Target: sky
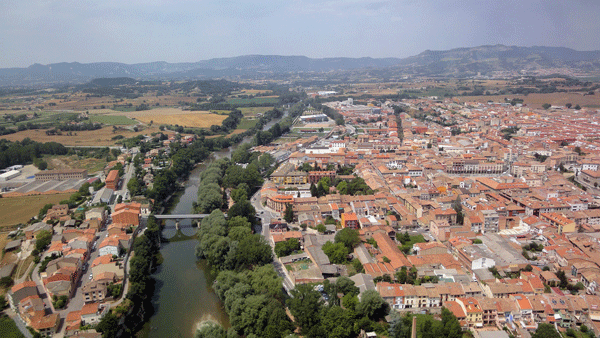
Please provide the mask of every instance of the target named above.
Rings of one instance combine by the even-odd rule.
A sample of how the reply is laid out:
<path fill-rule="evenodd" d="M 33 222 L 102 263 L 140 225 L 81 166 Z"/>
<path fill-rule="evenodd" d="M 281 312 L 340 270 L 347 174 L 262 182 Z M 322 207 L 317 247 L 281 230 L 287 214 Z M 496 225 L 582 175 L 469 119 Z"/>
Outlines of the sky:
<path fill-rule="evenodd" d="M 582 50 L 600 50 L 600 0 L 295 0 L 0 0 L 0 68 L 26 67 L 35 63 L 47 64 L 61 62 L 112 62 L 135 63 L 158 61 L 177 62 L 192 62 L 214 58 L 255 54 L 302 55 L 315 58 L 334 57 L 408 57 L 425 51 L 498 44 L 525 46 L 559 46 Z"/>

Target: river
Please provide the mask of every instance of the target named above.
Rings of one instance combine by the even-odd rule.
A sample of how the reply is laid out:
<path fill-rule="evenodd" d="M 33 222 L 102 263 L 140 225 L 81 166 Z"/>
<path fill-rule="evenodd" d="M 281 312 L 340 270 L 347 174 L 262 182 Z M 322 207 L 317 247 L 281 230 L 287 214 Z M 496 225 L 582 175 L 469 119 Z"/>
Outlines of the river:
<path fill-rule="evenodd" d="M 155 312 L 144 328 L 141 336 L 148 338 L 179 337 L 185 338 L 193 337 L 199 324 L 207 320 L 221 324 L 225 328 L 229 328 L 229 321 L 221 302 L 212 288 L 212 279 L 209 272 L 209 268 L 204 261 L 198 261 L 195 255 L 196 239 L 181 240 L 162 244 L 161 251 L 164 260 L 153 276 L 157 283 L 153 301 Z M 192 210 L 193 204 L 197 199 L 200 173 L 213 161 L 225 157 L 229 157 L 239 144 L 230 148 L 213 153 L 210 159 L 195 168 L 191 173 L 188 180 L 185 184 L 185 189 L 175 207 L 171 210 L 171 214 L 189 214 Z M 191 220 L 184 220 L 180 222 L 182 234 L 189 236 L 196 234 L 196 229 L 190 226 Z M 168 220 L 162 234 L 166 238 L 172 238 L 177 232 L 174 226 L 174 221 Z M 267 124 L 264 128 L 265 131 L 280 119 Z M 252 141 L 252 137 L 246 137 L 240 144 Z"/>

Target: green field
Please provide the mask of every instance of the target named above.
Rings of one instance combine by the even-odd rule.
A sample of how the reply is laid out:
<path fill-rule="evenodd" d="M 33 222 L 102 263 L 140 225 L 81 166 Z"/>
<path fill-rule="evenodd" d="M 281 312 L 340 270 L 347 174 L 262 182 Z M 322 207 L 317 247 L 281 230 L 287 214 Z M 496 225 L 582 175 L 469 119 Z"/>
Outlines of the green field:
<path fill-rule="evenodd" d="M 244 116 L 255 116 L 260 113 L 263 114 L 268 111 L 273 109 L 275 107 L 242 107 L 238 109 L 243 113 Z"/>
<path fill-rule="evenodd" d="M 255 126 L 257 122 L 257 120 L 248 120 L 245 118 L 244 117 L 238 125 L 236 129 L 241 129 L 246 130 L 251 128 Z"/>
<path fill-rule="evenodd" d="M 89 119 L 92 123 L 93 122 L 101 123 L 105 125 L 132 125 L 137 123 L 137 122 L 125 116 L 119 115 L 90 115 Z"/>
<path fill-rule="evenodd" d="M 0 126 L 3 126 L 7 128 L 26 124 L 30 122 L 34 124 L 44 124 L 42 125 L 50 124 L 54 125 L 56 123 L 63 121 L 69 121 L 76 117 L 80 113 L 62 112 L 35 112 L 38 116 L 24 121 L 18 122 L 14 125 L 12 122 L 8 122 L 4 119 L 0 119 Z M 18 113 L 13 114 L 15 115 L 30 114 L 33 112 L 25 111 L 21 111 Z"/>
<path fill-rule="evenodd" d="M 0 318 L 0 337 L 7 338 L 24 338 L 24 336 L 19 330 L 16 325 L 14 321 L 8 317 L 4 315 Z"/>
<path fill-rule="evenodd" d="M 278 102 L 280 100 L 276 97 L 256 97 L 250 99 L 232 98 L 228 99 L 227 102 L 228 103 L 236 105 L 255 104 L 274 104 Z"/>

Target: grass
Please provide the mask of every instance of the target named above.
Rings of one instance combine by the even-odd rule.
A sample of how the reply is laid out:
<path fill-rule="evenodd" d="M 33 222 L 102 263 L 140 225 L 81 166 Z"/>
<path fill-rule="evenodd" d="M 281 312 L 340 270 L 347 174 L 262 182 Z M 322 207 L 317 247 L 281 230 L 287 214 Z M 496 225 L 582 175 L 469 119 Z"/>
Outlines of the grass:
<path fill-rule="evenodd" d="M 406 242 L 404 242 L 400 247 L 399 245 L 399 249 L 405 252 L 408 250 L 412 249 L 413 245 L 417 243 L 424 243 L 425 241 L 423 235 L 419 234 L 420 235 L 410 236 L 410 241 Z M 398 233 L 396 238 L 399 240 L 401 238 L 402 234 Z"/>
<path fill-rule="evenodd" d="M 274 96 L 276 97 L 257 97 L 249 99 L 235 98 L 231 98 L 227 100 L 227 103 L 238 105 L 251 104 L 274 104 L 278 102 L 278 97 Z"/>
<path fill-rule="evenodd" d="M 90 115 L 89 119 L 92 123 L 93 122 L 101 123 L 105 125 L 133 125 L 137 123 L 137 122 L 125 116 L 119 115 L 103 115 L 97 114 L 99 115 Z"/>
<path fill-rule="evenodd" d="M 33 255 L 29 255 L 28 257 L 23 260 L 22 259 L 17 267 L 14 279 L 19 279 L 23 277 L 34 260 L 34 256 Z"/>
<path fill-rule="evenodd" d="M 88 173 L 94 173 L 101 170 L 105 167 L 107 163 L 105 159 L 89 158 L 85 158 L 79 159 L 77 155 L 71 155 L 69 156 L 64 155 L 60 156 L 48 156 L 43 158 L 48 164 L 48 169 L 52 170 L 57 169 L 84 169 L 88 171 Z"/>
<path fill-rule="evenodd" d="M 245 116 L 255 116 L 260 113 L 261 114 L 263 114 L 270 110 L 271 110 L 275 107 L 240 107 L 242 108 L 238 108 L 243 114 Z"/>
<path fill-rule="evenodd" d="M 71 193 L 65 194 L 43 195 L 33 196 L 29 196 L 6 198 L 0 198 L 0 215 L 3 215 L 0 219 L 0 227 L 9 226 L 29 221 L 32 217 L 37 215 L 42 207 L 46 204 L 56 204 L 69 198 Z"/>
<path fill-rule="evenodd" d="M 12 141 L 20 141 L 26 138 L 39 142 L 56 142 L 70 146 L 107 146 L 114 145 L 115 141 L 111 139 L 117 135 L 121 135 L 126 138 L 130 138 L 142 134 L 149 134 L 159 131 L 158 125 L 157 125 L 135 132 L 130 130 L 120 129 L 113 133 L 113 127 L 105 127 L 97 130 L 87 131 L 76 131 L 71 137 L 64 134 L 60 136 L 56 135 L 46 135 L 45 130 L 28 130 L 7 135 L 2 136 L 2 138 Z"/>
<path fill-rule="evenodd" d="M 246 130 L 251 128 L 255 126 L 257 122 L 257 120 L 249 120 L 245 118 L 243 118 L 238 125 L 236 129 L 241 129 Z"/>
<path fill-rule="evenodd" d="M 0 337 L 7 338 L 25 338 L 25 336 L 21 333 L 16 324 L 12 319 L 7 316 L 4 316 L 0 317 Z"/>

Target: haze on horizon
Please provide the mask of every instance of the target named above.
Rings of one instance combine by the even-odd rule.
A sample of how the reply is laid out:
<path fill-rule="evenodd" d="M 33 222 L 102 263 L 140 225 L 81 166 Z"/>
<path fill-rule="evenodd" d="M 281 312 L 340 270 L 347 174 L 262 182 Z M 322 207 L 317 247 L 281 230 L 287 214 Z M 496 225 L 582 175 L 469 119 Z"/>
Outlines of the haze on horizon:
<path fill-rule="evenodd" d="M 497 44 L 525 46 L 557 46 L 583 50 L 600 50 L 600 0 L 549 1 L 545 0 L 516 0 L 494 1 L 468 0 L 323 0 L 229 0 L 217 1 L 171 0 L 108 0 L 94 1 L 72 0 L 2 0 L 0 4 L 0 47 L 0 68 L 26 67 L 34 63 L 81 62 L 112 62 L 135 63 L 158 61 L 177 62 L 192 62 L 213 58 L 255 54 L 302 55 L 315 58 L 330 57 L 407 57 L 424 51 Z"/>

